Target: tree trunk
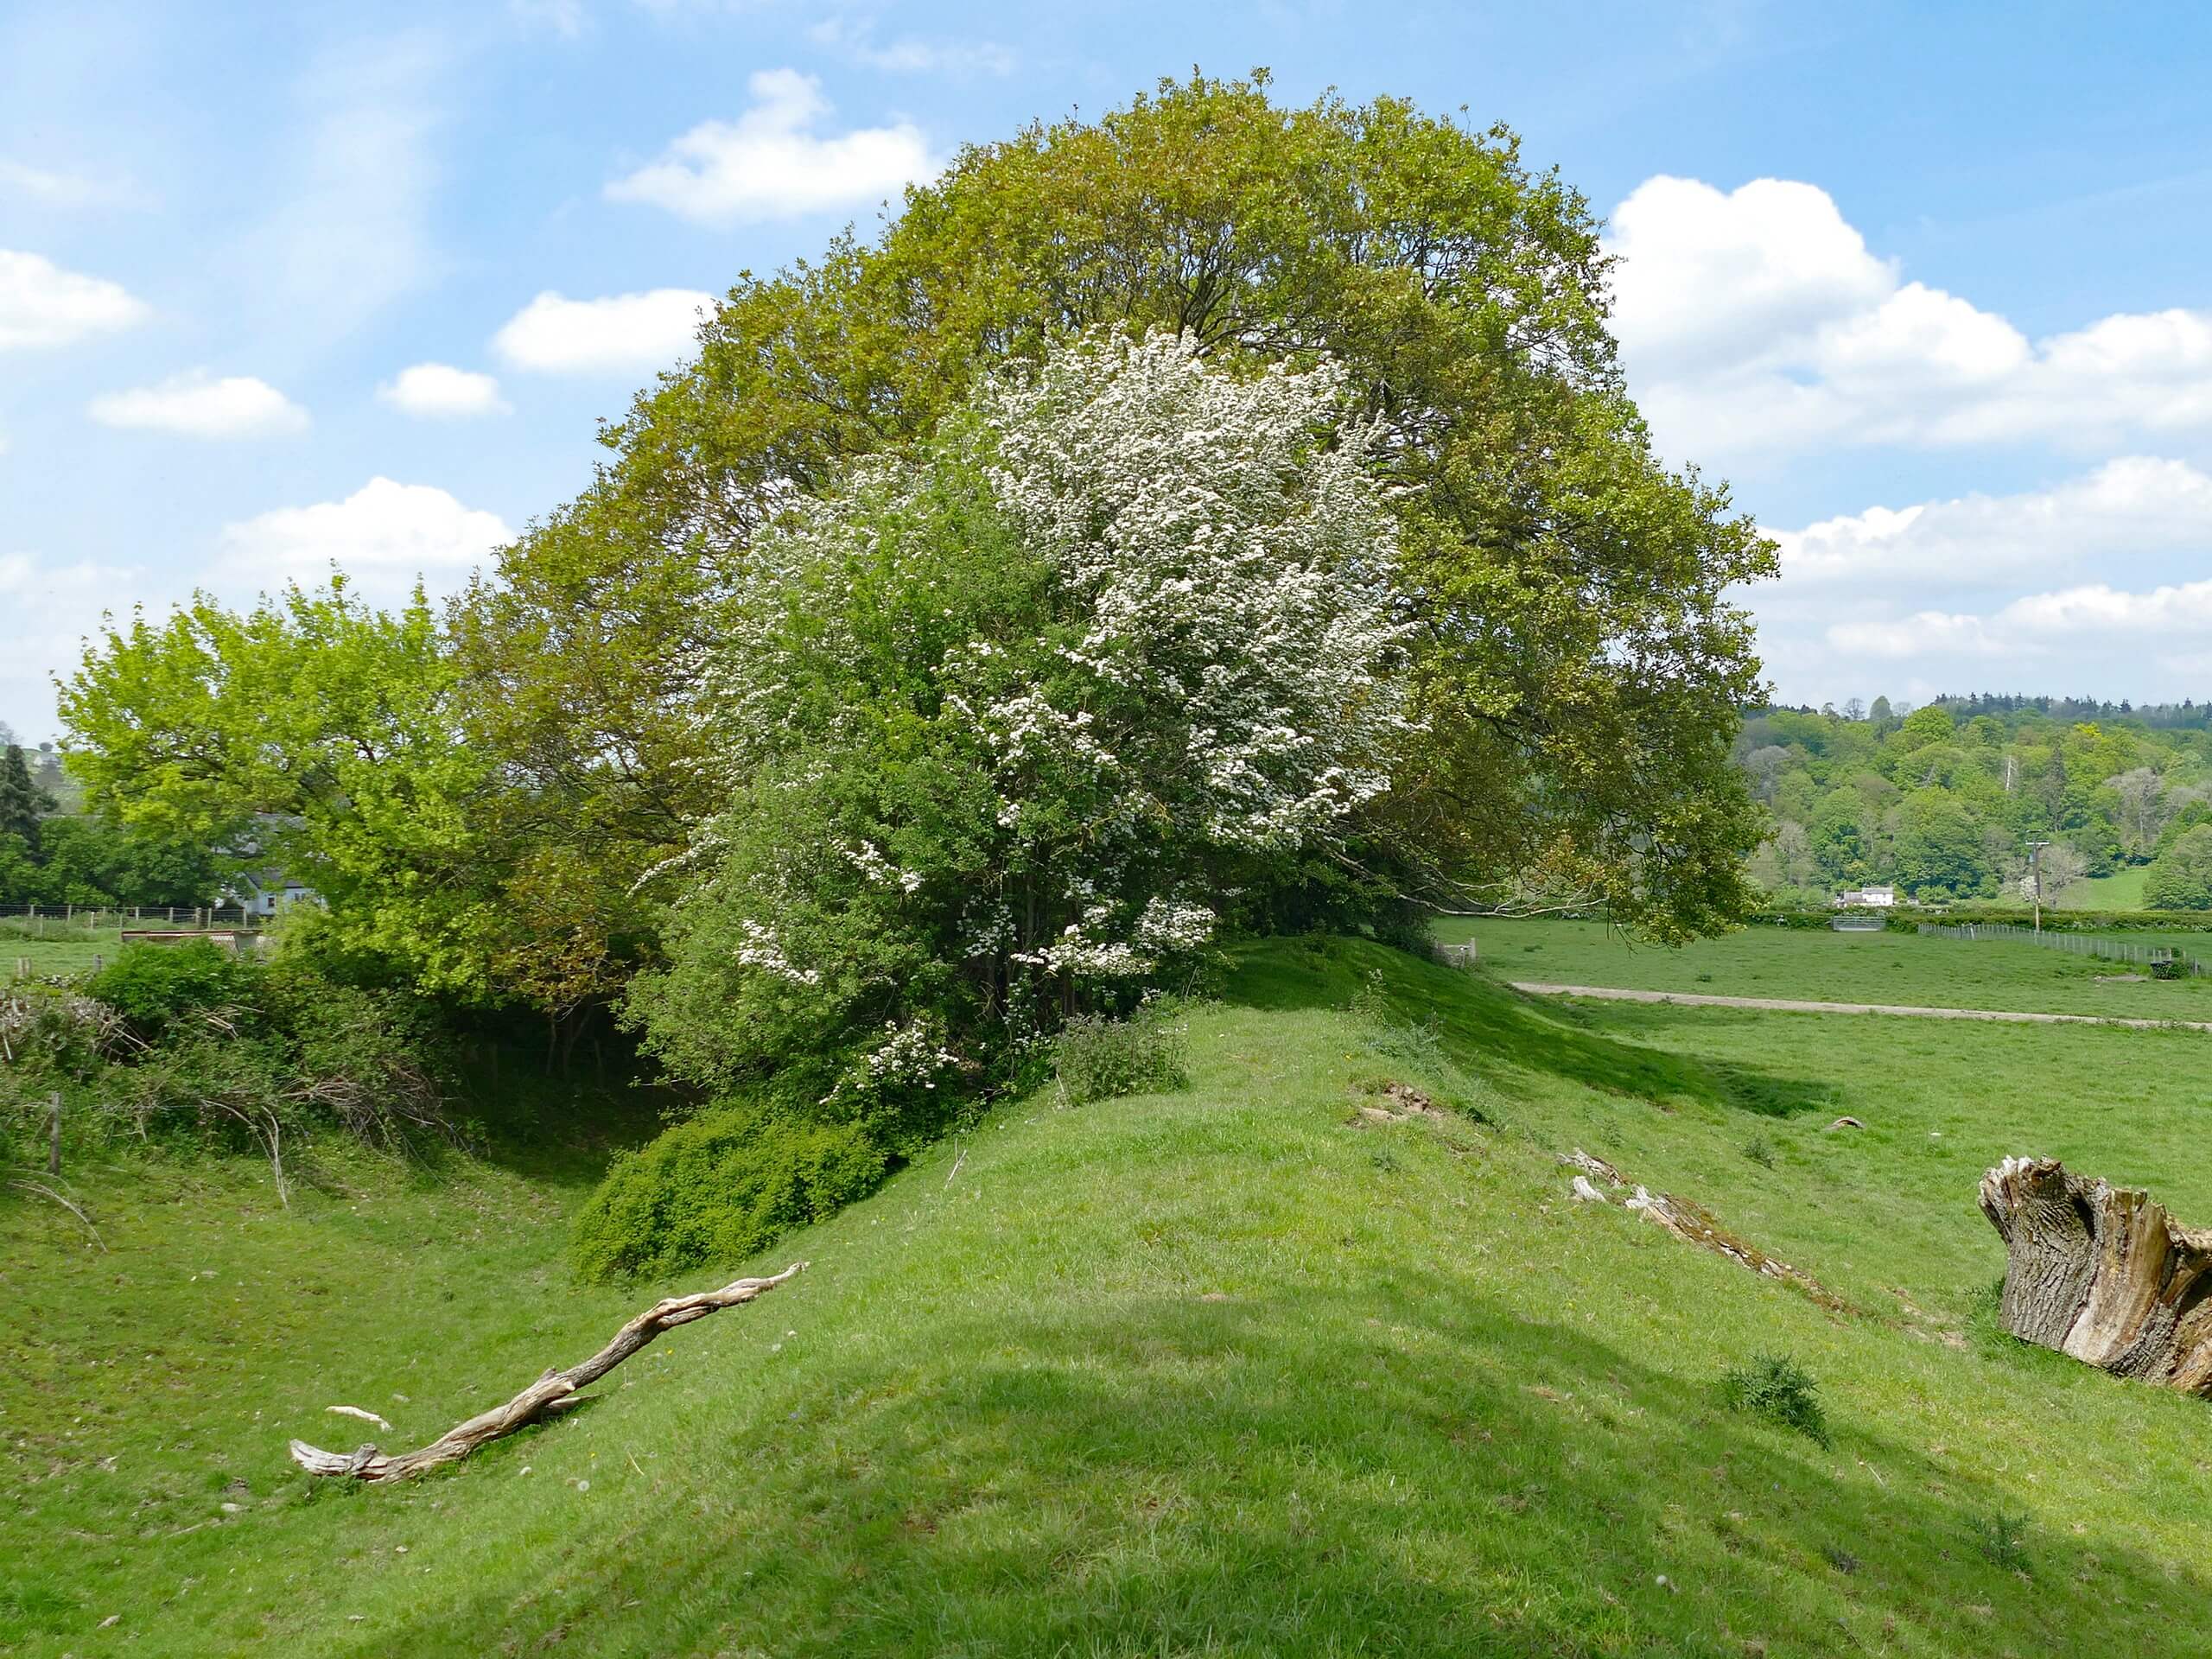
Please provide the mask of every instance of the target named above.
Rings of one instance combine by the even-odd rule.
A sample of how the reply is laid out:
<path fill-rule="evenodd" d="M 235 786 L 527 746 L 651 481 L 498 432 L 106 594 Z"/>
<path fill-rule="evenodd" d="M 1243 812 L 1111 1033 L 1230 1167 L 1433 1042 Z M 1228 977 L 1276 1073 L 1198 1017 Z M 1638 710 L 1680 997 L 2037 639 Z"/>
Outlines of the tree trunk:
<path fill-rule="evenodd" d="M 2001 1305 L 2002 1323 L 2013 1335 L 2116 1373 L 2201 1395 L 2212 1395 L 2212 1230 L 2183 1228 L 2146 1192 L 2069 1173 L 2057 1160 L 2009 1158 L 1986 1175 L 1980 1188 L 1980 1206 L 2007 1244 L 2008 1262 Z"/>
<path fill-rule="evenodd" d="M 291 1458 L 310 1474 L 378 1482 L 402 1480 L 465 1458 L 483 1445 L 577 1405 L 575 1392 L 599 1379 L 667 1330 L 752 1300 L 796 1275 L 806 1265 L 801 1262 L 771 1277 L 739 1280 L 721 1288 L 663 1300 L 626 1323 L 598 1353 L 566 1370 L 549 1370 L 508 1402 L 463 1421 L 426 1447 L 397 1456 L 383 1455 L 372 1443 L 349 1454 L 332 1452 L 294 1439 L 289 1444 Z"/>

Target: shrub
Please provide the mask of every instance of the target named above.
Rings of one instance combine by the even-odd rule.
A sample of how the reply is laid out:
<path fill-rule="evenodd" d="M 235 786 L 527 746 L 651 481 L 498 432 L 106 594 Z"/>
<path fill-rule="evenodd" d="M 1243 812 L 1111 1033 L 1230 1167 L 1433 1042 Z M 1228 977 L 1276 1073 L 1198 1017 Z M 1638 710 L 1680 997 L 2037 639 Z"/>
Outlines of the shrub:
<path fill-rule="evenodd" d="M 1770 1144 L 1761 1136 L 1754 1135 L 1745 1145 L 1742 1149 L 1746 1158 L 1767 1169 L 1772 1169 L 1776 1163 L 1776 1154 Z"/>
<path fill-rule="evenodd" d="M 157 1042 L 193 1015 L 250 1007 L 256 1001 L 264 972 L 260 964 L 205 941 L 194 941 L 178 946 L 135 945 L 123 950 L 114 960 L 86 981 L 86 993 L 118 1012 L 143 1039 Z"/>
<path fill-rule="evenodd" d="M 1825 1448 L 1832 1442 L 1818 1395 L 1819 1383 L 1790 1357 L 1764 1355 L 1747 1366 L 1732 1369 L 1724 1376 L 1721 1397 L 1728 1408 L 1756 1416 L 1776 1425 L 1806 1435 Z"/>
<path fill-rule="evenodd" d="M 1072 1104 L 1179 1088 L 1186 1085 L 1186 1026 L 1169 1019 L 1163 1009 L 1153 1006 L 1124 1020 L 1101 1015 L 1081 1015 L 1069 1021 L 1056 1040 L 1054 1050 L 1058 1085 L 1064 1100 Z"/>
<path fill-rule="evenodd" d="M 60 988 L 18 991 L 0 1001 L 0 1034 L 7 1038 L 0 1075 L 0 1103 L 41 1096 L 57 1084 L 80 1089 L 86 1110 L 71 1112 L 72 1134 L 100 1136 L 124 1128 L 143 1138 L 178 1128 L 229 1142 L 244 1136 L 270 1160 L 281 1197 L 289 1190 L 286 1172 L 314 1129 L 334 1123 L 364 1142 L 393 1152 L 416 1151 L 426 1138 L 458 1139 L 446 1113 L 449 1066 L 430 1002 L 335 982 L 307 960 L 243 960 L 205 941 L 178 947 L 133 946 L 86 982 L 87 995 Z"/>
<path fill-rule="evenodd" d="M 785 1233 L 820 1219 L 874 1190 L 887 1171 L 889 1154 L 858 1125 L 791 1122 L 748 1104 L 714 1110 L 674 1127 L 639 1150 L 618 1158 L 575 1220 L 571 1235 L 571 1260 L 582 1278 L 601 1281 L 664 1276 L 703 1265 L 728 1266 L 752 1255 Z"/>

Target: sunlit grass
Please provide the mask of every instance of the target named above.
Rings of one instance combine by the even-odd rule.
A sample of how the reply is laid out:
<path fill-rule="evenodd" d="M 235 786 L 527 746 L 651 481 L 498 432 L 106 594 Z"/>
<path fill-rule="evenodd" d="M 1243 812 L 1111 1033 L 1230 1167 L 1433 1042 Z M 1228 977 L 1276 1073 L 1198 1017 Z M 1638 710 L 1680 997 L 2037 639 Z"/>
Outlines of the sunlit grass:
<path fill-rule="evenodd" d="M 1684 993 L 2196 1020 L 2212 1019 L 2212 978 L 2155 982 L 2139 967 L 2009 939 L 1957 940 L 1899 931 L 1854 932 L 1757 926 L 1675 950 L 1634 940 L 1599 923 L 1543 919 L 1452 919 L 1438 925 L 1440 936 L 1454 944 L 1473 939 L 1489 971 L 1510 980 L 1657 989 Z M 2160 943 L 2160 936 L 2121 935 L 2140 944 Z"/>
<path fill-rule="evenodd" d="M 409 1490 L 312 1489 L 283 1461 L 287 1434 L 344 1446 L 375 1432 L 321 1409 L 341 1402 L 383 1411 L 410 1445 L 588 1350 L 662 1287 L 579 1291 L 555 1265 L 586 1161 L 455 1169 L 434 1180 L 349 1163 L 323 1194 L 279 1214 L 256 1167 L 124 1164 L 79 1175 L 115 1253 L 89 1251 L 52 1206 L 1 1208 L 0 1639 L 23 1652 L 868 1654 L 2186 1654 L 2198 1637 L 2212 1532 L 2207 1408 L 2009 1342 L 1986 1315 L 2002 1250 L 1974 1206 L 1974 1183 L 1998 1151 L 2041 1151 L 2158 1188 L 2187 1217 L 2212 1218 L 2199 1039 L 2164 1033 L 1536 1004 L 1375 947 L 1313 940 L 1255 950 L 1221 1005 L 1192 1016 L 1187 1090 L 1057 1110 L 1048 1097 L 1010 1106 L 772 1257 L 814 1265 L 770 1300 L 672 1333 L 608 1379 L 595 1406 Z M 1845 1313 L 1681 1244 L 1618 1208 L 1572 1204 L 1554 1155 L 1578 1145 L 1686 1197 L 1840 1294 Z M 1727 1371 L 1783 1353 L 1817 1382 L 1832 1446 L 1727 1408 Z M 1469 1109 L 1382 1124 L 1357 1110 L 1394 1080 Z M 1382 1007 L 1339 1012 L 1380 967 Z M 1378 1017 L 1433 1033 L 1433 1045 L 1378 1036 Z"/>

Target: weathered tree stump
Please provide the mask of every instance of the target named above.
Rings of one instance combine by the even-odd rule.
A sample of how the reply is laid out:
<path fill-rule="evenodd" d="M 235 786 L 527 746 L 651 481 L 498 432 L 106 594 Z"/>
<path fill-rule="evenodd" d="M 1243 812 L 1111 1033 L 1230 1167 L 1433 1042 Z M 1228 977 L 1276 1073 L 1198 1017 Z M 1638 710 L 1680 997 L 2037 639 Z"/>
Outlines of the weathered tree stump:
<path fill-rule="evenodd" d="M 2212 1230 L 2182 1228 L 2147 1192 L 2069 1173 L 2057 1160 L 2009 1158 L 1986 1175 L 1980 1188 L 1980 1206 L 2007 1244 L 2008 1263 L 2001 1303 L 2002 1323 L 2013 1335 L 2115 1373 L 2201 1395 L 2212 1395 Z"/>

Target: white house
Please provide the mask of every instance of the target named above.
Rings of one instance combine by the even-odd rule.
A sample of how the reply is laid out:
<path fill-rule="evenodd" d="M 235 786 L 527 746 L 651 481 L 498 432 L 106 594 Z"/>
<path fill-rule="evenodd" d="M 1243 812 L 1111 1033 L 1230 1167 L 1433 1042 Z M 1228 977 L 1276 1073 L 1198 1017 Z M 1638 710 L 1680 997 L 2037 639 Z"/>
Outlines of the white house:
<path fill-rule="evenodd" d="M 1834 898 L 1834 906 L 1838 908 L 1858 907 L 1887 908 L 1894 906 L 1897 901 L 1895 887 L 1888 884 L 1840 892 Z"/>
<path fill-rule="evenodd" d="M 277 872 L 239 872 L 226 887 L 224 897 L 235 903 L 249 916 L 270 916 L 298 902 L 321 903 L 320 895 L 297 879 L 285 877 Z"/>

